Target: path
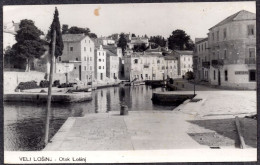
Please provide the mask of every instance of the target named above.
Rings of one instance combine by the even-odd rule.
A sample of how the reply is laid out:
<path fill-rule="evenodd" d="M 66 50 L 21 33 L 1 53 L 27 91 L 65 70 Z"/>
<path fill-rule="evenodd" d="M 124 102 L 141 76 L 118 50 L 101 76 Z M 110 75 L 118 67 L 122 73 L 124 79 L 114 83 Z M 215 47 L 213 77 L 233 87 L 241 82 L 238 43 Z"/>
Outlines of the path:
<path fill-rule="evenodd" d="M 121 116 L 117 114 L 120 112 L 114 112 L 86 115 L 85 117 L 69 118 L 47 146 L 44 150 L 47 151 L 59 150 L 63 151 L 80 150 L 88 151 L 103 150 L 132 150 L 167 149 L 180 149 L 205 148 L 205 146 L 200 145 L 186 133 L 190 123 L 186 122 L 184 118 L 187 116 L 169 111 L 150 111 L 144 112 L 140 111 L 136 112 L 131 111 L 128 116 Z"/>

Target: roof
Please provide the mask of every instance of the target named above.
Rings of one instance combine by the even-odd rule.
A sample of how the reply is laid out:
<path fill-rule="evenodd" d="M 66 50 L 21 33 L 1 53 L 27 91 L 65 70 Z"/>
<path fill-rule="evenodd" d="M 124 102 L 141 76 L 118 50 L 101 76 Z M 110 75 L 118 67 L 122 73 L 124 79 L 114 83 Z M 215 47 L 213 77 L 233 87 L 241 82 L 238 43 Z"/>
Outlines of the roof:
<path fill-rule="evenodd" d="M 66 42 L 78 42 L 82 40 L 87 36 L 83 34 L 63 34 L 62 37 L 63 41 Z"/>
<path fill-rule="evenodd" d="M 177 57 L 173 56 L 164 56 L 165 60 L 177 60 Z"/>
<path fill-rule="evenodd" d="M 107 57 L 108 56 L 118 56 L 116 54 L 106 49 L 105 49 Z"/>
<path fill-rule="evenodd" d="M 208 40 L 207 36 L 206 38 L 195 38 L 195 44 L 198 44 Z"/>
<path fill-rule="evenodd" d="M 193 51 L 187 50 L 174 50 L 173 52 L 172 50 L 171 56 L 185 55 L 193 55 Z"/>
<path fill-rule="evenodd" d="M 255 20 L 256 18 L 256 14 L 253 13 L 245 10 L 242 10 L 226 18 L 214 26 L 209 29 L 209 30 L 216 27 L 226 24 L 233 21 L 251 20 Z"/>

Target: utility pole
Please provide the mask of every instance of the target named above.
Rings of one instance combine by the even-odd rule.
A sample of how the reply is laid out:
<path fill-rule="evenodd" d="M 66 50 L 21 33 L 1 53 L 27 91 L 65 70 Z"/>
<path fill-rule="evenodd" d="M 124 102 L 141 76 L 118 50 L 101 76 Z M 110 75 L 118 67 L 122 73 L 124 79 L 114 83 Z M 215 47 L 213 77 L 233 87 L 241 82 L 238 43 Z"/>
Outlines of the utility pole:
<path fill-rule="evenodd" d="M 49 140 L 49 133 L 50 117 L 50 112 L 51 98 L 52 88 L 53 72 L 53 61 L 55 52 L 56 36 L 56 30 L 54 30 L 53 34 L 52 51 L 50 59 L 50 66 L 49 83 L 48 92 L 47 109 L 46 119 L 45 132 L 45 145 L 47 145 Z"/>

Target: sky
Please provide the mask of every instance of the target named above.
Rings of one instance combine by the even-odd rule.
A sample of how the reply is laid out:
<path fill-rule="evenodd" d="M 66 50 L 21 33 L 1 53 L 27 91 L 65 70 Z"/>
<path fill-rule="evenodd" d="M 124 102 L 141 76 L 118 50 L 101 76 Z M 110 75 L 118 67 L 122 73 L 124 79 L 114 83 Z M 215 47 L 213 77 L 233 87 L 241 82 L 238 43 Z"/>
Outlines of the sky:
<path fill-rule="evenodd" d="M 107 36 L 116 33 L 134 33 L 141 36 L 142 35 L 147 34 L 148 36 L 161 35 L 166 38 L 176 29 L 181 29 L 191 36 L 191 39 L 207 37 L 208 29 L 227 17 L 241 10 L 245 10 L 256 13 L 256 6 L 254 1 L 249 1 L 247 2 L 204 2 L 182 3 L 162 3 L 116 4 L 87 4 L 45 5 L 30 5 L 8 6 L 3 6 L 3 23 L 9 25 L 12 21 L 19 22 L 23 19 L 30 19 L 34 21 L 36 26 L 45 33 L 47 32 L 52 21 L 54 12 L 55 6 L 58 8 L 59 14 L 60 24 L 67 24 L 70 26 L 76 26 L 84 28 L 87 27 L 99 36 Z"/>

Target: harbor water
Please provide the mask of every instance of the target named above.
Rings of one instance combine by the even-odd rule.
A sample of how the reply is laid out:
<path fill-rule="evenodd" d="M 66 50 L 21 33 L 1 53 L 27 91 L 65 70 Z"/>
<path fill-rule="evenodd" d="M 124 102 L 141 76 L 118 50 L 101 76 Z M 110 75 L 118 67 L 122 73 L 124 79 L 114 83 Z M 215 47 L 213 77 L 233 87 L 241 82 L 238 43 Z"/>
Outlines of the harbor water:
<path fill-rule="evenodd" d="M 54 136 L 55 134 L 64 123 L 68 117 L 79 117 L 93 113 L 106 113 L 110 111 L 120 111 L 120 107 L 122 104 L 128 106 L 129 111 L 149 111 L 172 110 L 176 107 L 170 106 L 153 105 L 152 100 L 151 101 L 153 91 L 163 91 L 164 88 L 151 89 L 149 86 L 142 85 L 140 86 L 110 87 L 96 90 L 92 92 L 92 101 L 79 103 L 63 104 L 52 104 L 51 109 L 50 132 L 50 138 Z M 4 102 L 4 149 L 7 151 L 36 151 L 44 148 L 44 134 L 46 111 L 46 104 L 24 103 Z"/>

